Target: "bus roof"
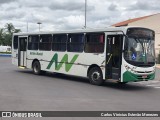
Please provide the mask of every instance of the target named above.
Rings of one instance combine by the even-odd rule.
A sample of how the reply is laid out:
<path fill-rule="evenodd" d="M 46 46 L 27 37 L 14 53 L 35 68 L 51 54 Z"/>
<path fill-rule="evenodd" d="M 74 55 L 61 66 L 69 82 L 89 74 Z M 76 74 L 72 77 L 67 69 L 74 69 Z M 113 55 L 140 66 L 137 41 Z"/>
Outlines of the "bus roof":
<path fill-rule="evenodd" d="M 90 29 L 92 28 L 88 29 L 86 29 L 74 30 L 60 31 L 49 31 L 43 32 L 45 31 L 35 32 L 31 32 L 19 33 L 15 33 L 12 35 L 19 35 L 21 36 L 24 35 L 22 36 L 27 35 L 31 35 L 46 34 L 54 34 L 69 33 L 80 33 L 85 32 L 83 33 L 87 32 L 85 33 L 90 32 L 114 32 L 112 31 L 119 32 L 124 32 L 129 28 L 141 28 L 143 27 L 139 27 L 133 26 L 134 27 L 128 26 L 124 26 L 126 27 L 110 27 L 101 29 L 99 28 L 93 29 L 95 28 Z"/>

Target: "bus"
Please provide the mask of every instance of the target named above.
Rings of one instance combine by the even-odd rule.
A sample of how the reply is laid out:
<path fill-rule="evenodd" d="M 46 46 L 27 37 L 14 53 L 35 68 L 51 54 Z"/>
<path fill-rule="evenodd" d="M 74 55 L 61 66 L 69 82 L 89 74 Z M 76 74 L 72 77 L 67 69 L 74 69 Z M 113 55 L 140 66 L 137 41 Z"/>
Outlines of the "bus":
<path fill-rule="evenodd" d="M 0 49 L 0 53 L 11 53 L 11 46 L 2 46 L 1 44 Z"/>
<path fill-rule="evenodd" d="M 155 39 L 155 32 L 147 28 L 137 27 L 110 27 L 112 28 L 96 29 L 87 29 L 68 31 L 43 32 L 27 33 L 14 33 L 12 43 L 12 63 L 17 66 L 24 69 L 32 69 L 34 74 L 39 75 L 48 72 L 60 73 L 70 75 L 84 77 L 89 78 L 90 83 L 96 85 L 102 85 L 105 80 L 112 80 L 118 83 L 123 83 L 143 81 L 153 80 L 155 77 L 155 51 L 154 47 Z"/>

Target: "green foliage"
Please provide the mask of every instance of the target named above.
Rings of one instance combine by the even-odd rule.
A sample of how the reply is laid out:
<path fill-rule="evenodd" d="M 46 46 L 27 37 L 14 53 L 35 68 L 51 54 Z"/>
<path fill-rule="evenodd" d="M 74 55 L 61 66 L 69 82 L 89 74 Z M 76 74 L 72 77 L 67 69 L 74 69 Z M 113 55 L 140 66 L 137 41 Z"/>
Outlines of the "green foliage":
<path fill-rule="evenodd" d="M 0 54 L 11 54 L 11 52 L 0 52 Z"/>
<path fill-rule="evenodd" d="M 12 42 L 10 41 L 12 41 L 12 37 L 13 33 L 17 33 L 22 31 L 19 29 L 15 29 L 14 25 L 12 23 L 8 23 L 3 27 L 5 28 L 0 28 L 0 45 L 7 45 L 11 46 Z"/>
<path fill-rule="evenodd" d="M 4 29 L 2 28 L 0 28 L 0 45 L 3 45 L 4 43 Z"/>

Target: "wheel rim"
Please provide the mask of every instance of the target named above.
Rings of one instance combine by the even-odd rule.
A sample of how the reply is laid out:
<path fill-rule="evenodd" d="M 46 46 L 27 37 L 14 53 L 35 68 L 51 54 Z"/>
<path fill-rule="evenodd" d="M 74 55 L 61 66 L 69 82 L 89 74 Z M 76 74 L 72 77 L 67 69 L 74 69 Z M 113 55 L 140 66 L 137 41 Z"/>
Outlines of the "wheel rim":
<path fill-rule="evenodd" d="M 98 81 L 100 77 L 100 73 L 96 71 L 97 72 L 93 72 L 91 76 L 92 80 L 94 81 Z"/>

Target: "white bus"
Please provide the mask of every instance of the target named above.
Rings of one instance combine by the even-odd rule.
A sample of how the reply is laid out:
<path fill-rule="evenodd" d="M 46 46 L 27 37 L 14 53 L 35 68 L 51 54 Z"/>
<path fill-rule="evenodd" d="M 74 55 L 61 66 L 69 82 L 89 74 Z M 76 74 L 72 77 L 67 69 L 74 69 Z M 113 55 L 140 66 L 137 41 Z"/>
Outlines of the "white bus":
<path fill-rule="evenodd" d="M 0 48 L 0 52 L 3 53 L 8 53 L 6 52 L 10 53 L 11 51 L 11 46 L 2 46 L 1 44 Z"/>
<path fill-rule="evenodd" d="M 70 31 L 48 32 L 26 33 L 16 33 L 13 35 L 12 50 L 12 63 L 17 66 L 21 68 L 27 68 L 32 69 L 34 74 L 38 75 L 43 73 L 47 71 L 52 72 L 61 73 L 71 75 L 84 77 L 88 77 L 91 83 L 96 85 L 100 85 L 106 80 L 114 80 L 119 83 L 135 82 L 153 80 L 155 77 L 155 51 L 154 46 L 155 40 L 155 35 L 154 31 L 146 28 L 136 27 L 113 27 L 115 28 L 98 29 L 86 30 L 88 29 Z"/>

